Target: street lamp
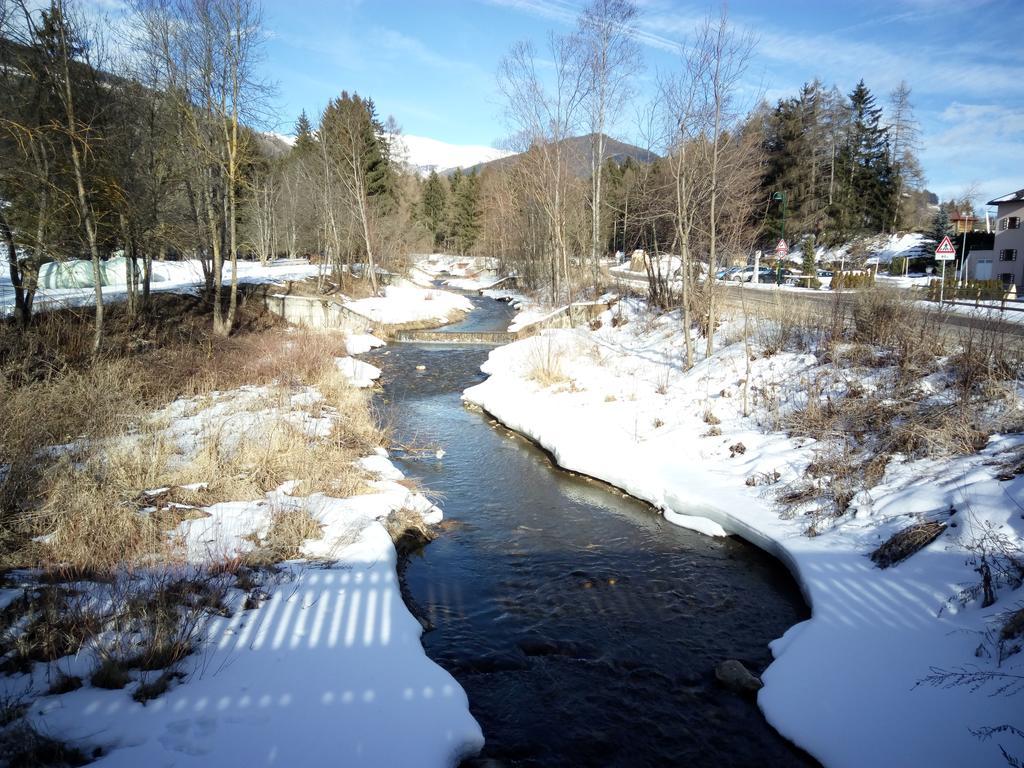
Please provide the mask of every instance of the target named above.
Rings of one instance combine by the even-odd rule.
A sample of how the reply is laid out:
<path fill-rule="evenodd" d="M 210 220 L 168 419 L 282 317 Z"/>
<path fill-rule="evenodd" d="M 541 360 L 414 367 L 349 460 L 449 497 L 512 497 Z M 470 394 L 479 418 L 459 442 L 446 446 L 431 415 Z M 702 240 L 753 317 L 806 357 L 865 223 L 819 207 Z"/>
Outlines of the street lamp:
<path fill-rule="evenodd" d="M 773 193 L 772 200 L 781 202 L 781 239 L 785 241 L 785 221 L 787 197 L 785 191 L 778 191 Z"/>

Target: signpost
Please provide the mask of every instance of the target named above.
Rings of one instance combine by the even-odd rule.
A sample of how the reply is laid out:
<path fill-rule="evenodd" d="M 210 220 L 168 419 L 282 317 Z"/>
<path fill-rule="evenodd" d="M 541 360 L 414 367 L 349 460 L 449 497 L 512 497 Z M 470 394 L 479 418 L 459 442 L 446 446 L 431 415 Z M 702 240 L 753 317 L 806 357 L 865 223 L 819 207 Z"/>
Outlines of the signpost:
<path fill-rule="evenodd" d="M 782 259 L 789 254 L 789 247 L 785 239 L 780 239 L 775 248 L 776 266 L 776 284 L 781 286 L 782 278 Z"/>
<path fill-rule="evenodd" d="M 944 286 L 945 264 L 955 258 L 955 248 L 951 242 L 949 237 L 945 236 L 935 251 L 935 259 L 941 262 L 942 266 L 940 288 L 940 306 L 943 302 L 944 298 Z"/>

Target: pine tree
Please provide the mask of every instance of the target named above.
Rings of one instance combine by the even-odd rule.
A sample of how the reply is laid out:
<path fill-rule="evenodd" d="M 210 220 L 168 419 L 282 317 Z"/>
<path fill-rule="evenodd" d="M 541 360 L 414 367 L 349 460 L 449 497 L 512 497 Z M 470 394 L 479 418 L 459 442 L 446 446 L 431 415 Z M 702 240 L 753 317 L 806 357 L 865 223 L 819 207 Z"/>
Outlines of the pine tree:
<path fill-rule="evenodd" d="M 309 154 L 315 147 L 315 140 L 313 136 L 311 123 L 305 111 L 303 109 L 296 122 L 295 126 L 296 140 L 294 146 L 295 152 L 303 156 Z"/>
<path fill-rule="evenodd" d="M 947 211 L 944 207 L 940 207 L 934 217 L 928 239 L 933 245 L 932 250 L 940 244 L 943 238 L 952 234 L 952 228 L 949 215 Z"/>
<path fill-rule="evenodd" d="M 479 201 L 479 178 L 475 172 L 465 176 L 459 174 L 461 178 L 455 191 L 453 204 L 454 222 L 452 233 L 457 251 L 461 254 L 467 254 L 475 244 L 479 236 L 481 227 L 480 221 L 482 212 Z"/>
<path fill-rule="evenodd" d="M 816 276 L 815 244 L 815 237 L 812 235 L 806 235 L 801 242 L 802 260 L 802 272 L 806 275 Z"/>
<path fill-rule="evenodd" d="M 876 106 L 875 99 L 862 79 L 850 95 L 851 119 L 845 157 L 848 186 L 845 204 L 850 234 L 876 233 L 884 230 L 892 207 L 892 200 L 895 193 L 895 181 L 889 159 L 888 130 L 881 125 L 882 108 Z"/>
<path fill-rule="evenodd" d="M 442 178 L 434 170 L 430 174 L 424 185 L 419 210 L 420 218 L 433 236 L 433 247 L 436 249 L 442 246 L 447 236 L 448 210 L 449 203 L 448 186 Z"/>

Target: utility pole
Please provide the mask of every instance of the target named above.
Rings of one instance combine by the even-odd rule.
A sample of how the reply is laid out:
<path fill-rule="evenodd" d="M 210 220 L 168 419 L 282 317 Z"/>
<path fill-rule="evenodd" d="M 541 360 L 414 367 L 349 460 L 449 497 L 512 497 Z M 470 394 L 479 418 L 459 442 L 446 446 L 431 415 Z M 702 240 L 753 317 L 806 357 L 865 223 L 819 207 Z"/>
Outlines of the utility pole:
<path fill-rule="evenodd" d="M 778 191 L 772 194 L 772 201 L 781 201 L 781 234 L 780 245 L 785 244 L 785 223 L 787 196 L 785 191 Z M 782 270 L 781 256 L 777 248 L 776 257 L 776 284 L 781 285 Z"/>
<path fill-rule="evenodd" d="M 964 225 L 961 265 L 961 271 L 959 285 L 962 287 L 966 287 L 967 283 L 967 278 L 968 256 L 966 242 L 968 231 L 967 218 L 968 214 L 962 214 Z"/>

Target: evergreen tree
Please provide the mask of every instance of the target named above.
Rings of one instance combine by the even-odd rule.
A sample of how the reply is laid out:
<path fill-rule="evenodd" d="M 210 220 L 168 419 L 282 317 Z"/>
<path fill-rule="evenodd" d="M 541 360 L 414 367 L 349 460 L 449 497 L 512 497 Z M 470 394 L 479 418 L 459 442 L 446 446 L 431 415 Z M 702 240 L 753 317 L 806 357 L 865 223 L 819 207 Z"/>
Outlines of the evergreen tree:
<path fill-rule="evenodd" d="M 928 239 L 933 245 L 932 250 L 939 245 L 944 237 L 951 235 L 953 231 L 951 226 L 949 214 L 945 208 L 940 206 L 933 219 L 931 228 Z"/>
<path fill-rule="evenodd" d="M 850 95 L 851 118 L 848 133 L 848 142 L 843 156 L 847 183 L 843 217 L 851 235 L 884 231 L 892 208 L 896 185 L 889 159 L 888 130 L 881 125 L 882 109 L 876 105 L 875 99 L 862 79 Z"/>
<path fill-rule="evenodd" d="M 304 156 L 311 152 L 315 147 L 315 140 L 313 136 L 311 123 L 305 111 L 303 109 L 296 122 L 295 126 L 296 140 L 294 146 L 294 150 L 300 155 Z"/>
<path fill-rule="evenodd" d="M 465 176 L 460 173 L 460 179 L 454 197 L 453 204 L 454 224 L 452 233 L 457 251 L 461 254 L 467 254 L 475 244 L 479 236 L 481 227 L 480 219 L 482 214 L 479 198 L 479 176 L 474 172 Z"/>
<path fill-rule="evenodd" d="M 814 235 L 806 235 L 801 242 L 802 260 L 802 272 L 806 275 L 816 276 L 816 271 L 815 247 L 816 245 Z"/>
<path fill-rule="evenodd" d="M 448 186 L 445 182 L 435 171 L 432 171 L 424 184 L 420 204 L 419 214 L 421 219 L 427 228 L 433 235 L 433 245 L 435 249 L 440 248 L 445 241 L 447 234 L 448 212 L 449 201 Z"/>

